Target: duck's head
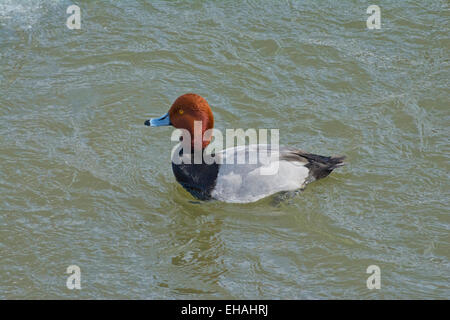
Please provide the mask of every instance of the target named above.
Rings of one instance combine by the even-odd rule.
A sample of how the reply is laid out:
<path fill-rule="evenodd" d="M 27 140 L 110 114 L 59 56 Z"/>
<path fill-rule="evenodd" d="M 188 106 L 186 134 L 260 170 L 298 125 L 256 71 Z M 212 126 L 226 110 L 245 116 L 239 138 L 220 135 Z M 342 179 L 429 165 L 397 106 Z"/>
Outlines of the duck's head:
<path fill-rule="evenodd" d="M 188 130 L 191 136 L 191 144 L 194 148 L 194 121 L 201 121 L 202 127 L 201 137 L 203 137 L 202 142 L 202 148 L 204 148 L 210 143 L 211 137 L 204 137 L 205 131 L 214 127 L 214 118 L 210 107 L 206 100 L 199 95 L 192 93 L 188 93 L 177 98 L 167 113 L 159 118 L 150 119 L 145 121 L 145 126 L 173 126 L 176 128 Z"/>

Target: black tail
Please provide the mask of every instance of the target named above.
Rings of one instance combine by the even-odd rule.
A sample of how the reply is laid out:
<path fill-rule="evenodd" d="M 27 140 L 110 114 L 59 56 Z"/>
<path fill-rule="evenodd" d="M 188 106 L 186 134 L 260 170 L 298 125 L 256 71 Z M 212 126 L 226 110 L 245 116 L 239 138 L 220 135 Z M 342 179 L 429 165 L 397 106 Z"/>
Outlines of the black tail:
<path fill-rule="evenodd" d="M 310 174 L 313 178 L 317 180 L 323 178 L 327 176 L 335 169 L 346 164 L 342 161 L 345 159 L 345 156 L 331 156 L 331 157 L 312 154 L 301 151 L 299 151 L 298 155 L 306 159 L 308 162 L 305 166 L 310 170 Z"/>

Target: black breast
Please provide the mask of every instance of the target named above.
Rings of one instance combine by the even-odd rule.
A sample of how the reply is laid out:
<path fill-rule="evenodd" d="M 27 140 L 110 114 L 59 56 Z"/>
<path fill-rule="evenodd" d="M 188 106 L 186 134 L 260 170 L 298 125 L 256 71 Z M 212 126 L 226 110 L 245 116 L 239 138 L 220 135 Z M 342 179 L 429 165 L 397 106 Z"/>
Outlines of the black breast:
<path fill-rule="evenodd" d="M 207 200 L 211 199 L 211 193 L 215 186 L 219 170 L 219 164 L 214 163 L 210 164 L 203 163 L 199 164 L 176 164 L 172 163 L 172 169 L 177 181 L 189 192 L 195 197 L 201 200 Z"/>

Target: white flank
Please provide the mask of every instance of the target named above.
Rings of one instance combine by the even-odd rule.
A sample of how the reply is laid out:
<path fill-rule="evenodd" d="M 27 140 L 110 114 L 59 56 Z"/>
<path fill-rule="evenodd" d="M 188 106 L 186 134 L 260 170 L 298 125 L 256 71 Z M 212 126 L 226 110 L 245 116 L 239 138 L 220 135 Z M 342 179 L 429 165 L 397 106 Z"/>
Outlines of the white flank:
<path fill-rule="evenodd" d="M 256 146 L 253 145 L 244 147 L 240 146 L 223 150 L 220 154 L 224 159 L 220 168 L 215 187 L 211 194 L 213 198 L 226 202 L 241 203 L 253 202 L 278 192 L 285 191 L 295 190 L 303 187 L 309 173 L 309 169 L 305 167 L 305 163 L 294 161 L 279 160 L 278 154 L 274 155 L 270 158 L 269 163 L 263 163 L 259 161 L 255 164 L 243 164 L 233 163 L 227 164 L 226 158 L 232 156 L 236 156 L 242 153 L 257 152 Z M 261 169 L 268 166 L 274 166 L 279 168 L 274 174 L 269 175 L 262 173 Z"/>

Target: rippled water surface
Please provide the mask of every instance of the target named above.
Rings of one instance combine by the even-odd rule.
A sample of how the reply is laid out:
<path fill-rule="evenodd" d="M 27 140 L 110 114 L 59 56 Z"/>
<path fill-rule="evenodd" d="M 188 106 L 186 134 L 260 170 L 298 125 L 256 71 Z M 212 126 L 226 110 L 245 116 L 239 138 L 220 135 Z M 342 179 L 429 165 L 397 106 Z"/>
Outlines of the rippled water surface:
<path fill-rule="evenodd" d="M 34 1 L 0 0 L 0 298 L 142 298 L 147 299 L 170 298 L 335 299 L 450 298 L 449 137 L 449 1 L 381 1 L 381 30 L 367 30 L 366 1 L 76 1 L 81 8 L 81 30 L 69 30 L 66 25 L 68 1 Z M 144 119 L 165 113 L 176 96 L 193 91 L 205 97 L 213 108 L 217 128 L 279 128 L 281 143 L 324 155 L 347 154 L 349 164 L 292 198 L 276 204 L 273 197 L 250 204 L 235 204 L 195 201 L 174 179 L 170 164 L 171 128 L 145 128 Z M 73 263 L 81 268 L 81 290 L 66 289 L 66 268 Z M 378 265 L 381 270 L 381 290 L 369 290 L 366 285 L 368 265 Z"/>

